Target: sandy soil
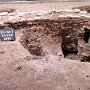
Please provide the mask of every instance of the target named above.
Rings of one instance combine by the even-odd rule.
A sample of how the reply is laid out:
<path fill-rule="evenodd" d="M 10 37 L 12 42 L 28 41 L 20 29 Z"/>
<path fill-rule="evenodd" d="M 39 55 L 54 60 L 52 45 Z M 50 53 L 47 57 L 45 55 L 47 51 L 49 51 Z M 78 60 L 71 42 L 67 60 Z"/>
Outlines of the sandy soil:
<path fill-rule="evenodd" d="M 20 37 L 22 36 L 22 32 L 23 30 L 18 29 L 16 32 L 16 41 L 11 41 L 13 42 L 7 41 L 9 42 L 0 41 L 0 90 L 90 90 L 90 63 L 86 62 L 81 62 L 78 60 L 72 60 L 59 57 L 61 56 L 53 55 L 52 53 L 47 55 L 44 57 L 39 57 L 31 55 L 21 44 L 19 41 Z M 89 4 L 87 3 L 89 2 L 81 3 L 82 2 L 76 3 L 78 2 L 73 3 L 69 2 L 71 3 L 62 2 L 64 3 L 55 2 L 53 3 L 44 3 L 26 4 L 2 4 L 1 3 L 0 8 L 4 8 L 8 7 L 12 8 L 12 7 L 19 11 L 23 11 L 44 10 L 63 9 L 67 7 L 68 8 L 70 8 L 74 6 L 85 5 Z"/>

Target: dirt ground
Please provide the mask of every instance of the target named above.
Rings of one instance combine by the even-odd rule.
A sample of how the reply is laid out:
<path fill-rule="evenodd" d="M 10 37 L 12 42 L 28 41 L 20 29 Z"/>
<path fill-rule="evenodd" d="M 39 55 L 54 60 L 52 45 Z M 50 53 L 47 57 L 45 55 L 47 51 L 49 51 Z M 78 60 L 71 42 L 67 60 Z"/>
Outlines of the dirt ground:
<path fill-rule="evenodd" d="M 56 10 L 63 9 L 69 9 L 73 7 L 80 6 L 89 5 L 90 2 L 88 1 L 86 2 L 51 2 L 41 3 L 43 2 L 39 3 L 34 3 L 33 1 L 30 5 L 30 3 L 24 4 L 23 3 L 19 4 L 13 4 L 15 3 L 11 4 L 2 4 L 0 5 L 0 9 L 4 8 L 8 8 L 6 7 L 10 8 L 14 8 L 19 11 L 31 11 L 44 10 L 53 10 L 58 9 Z"/>
<path fill-rule="evenodd" d="M 90 63 L 88 62 L 80 62 L 80 60 L 74 60 L 63 58 L 63 57 L 52 53 L 52 51 L 48 51 L 51 53 L 48 53 L 44 56 L 35 56 L 30 54 L 30 52 L 21 45 L 20 40 L 21 37 L 24 29 L 19 29 L 15 31 L 16 35 L 16 40 L 11 42 L 12 41 L 0 41 L 0 90 L 90 90 Z M 46 10 L 64 9 L 67 8 L 69 9 L 75 6 L 87 5 L 90 4 L 90 2 L 54 2 L 50 3 L 41 3 L 23 4 L 2 4 L 0 5 L 0 9 L 10 7 L 8 8 L 13 8 L 17 10 L 17 11 L 21 11 Z M 61 44 L 57 44 L 59 45 L 53 46 L 53 50 L 56 50 L 60 48 L 59 46 Z M 47 51 L 52 47 L 48 48 L 50 47 L 44 49 Z M 90 42 L 87 44 L 90 45 Z M 58 50 L 58 52 L 62 52 L 60 51 Z"/>

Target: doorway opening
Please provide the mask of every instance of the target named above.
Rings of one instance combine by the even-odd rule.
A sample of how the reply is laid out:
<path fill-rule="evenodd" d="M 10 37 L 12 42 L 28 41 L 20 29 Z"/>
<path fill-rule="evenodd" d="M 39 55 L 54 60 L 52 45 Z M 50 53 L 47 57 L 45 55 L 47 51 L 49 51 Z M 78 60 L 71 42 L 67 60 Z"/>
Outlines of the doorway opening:
<path fill-rule="evenodd" d="M 88 43 L 90 38 L 90 29 L 89 29 L 85 27 L 84 30 L 85 32 L 83 36 L 83 41 L 84 39 L 85 43 Z"/>
<path fill-rule="evenodd" d="M 64 58 L 72 59 L 73 60 L 77 60 L 78 58 L 78 51 L 77 47 L 73 48 L 75 47 L 72 47 L 72 45 L 69 45 L 64 48 L 62 46 L 63 55 L 64 53 Z"/>

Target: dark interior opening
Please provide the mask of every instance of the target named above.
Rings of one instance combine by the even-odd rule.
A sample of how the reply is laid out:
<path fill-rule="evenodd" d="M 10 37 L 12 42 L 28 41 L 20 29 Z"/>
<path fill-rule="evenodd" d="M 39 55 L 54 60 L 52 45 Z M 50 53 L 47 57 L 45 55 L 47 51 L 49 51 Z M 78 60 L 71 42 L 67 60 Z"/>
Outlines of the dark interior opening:
<path fill-rule="evenodd" d="M 64 49 L 62 49 L 63 51 L 64 57 L 67 57 L 68 54 L 76 54 L 77 56 L 78 51 L 68 51 Z"/>
<path fill-rule="evenodd" d="M 84 32 L 83 39 L 85 42 L 86 43 L 90 42 L 89 41 L 90 35 L 90 29 L 86 28 L 84 28 L 85 34 Z"/>
<path fill-rule="evenodd" d="M 78 49 L 76 48 L 68 49 L 67 51 L 67 49 L 62 47 L 63 55 L 64 53 L 64 58 L 72 59 L 73 60 L 77 60 L 79 58 L 78 55 Z"/>

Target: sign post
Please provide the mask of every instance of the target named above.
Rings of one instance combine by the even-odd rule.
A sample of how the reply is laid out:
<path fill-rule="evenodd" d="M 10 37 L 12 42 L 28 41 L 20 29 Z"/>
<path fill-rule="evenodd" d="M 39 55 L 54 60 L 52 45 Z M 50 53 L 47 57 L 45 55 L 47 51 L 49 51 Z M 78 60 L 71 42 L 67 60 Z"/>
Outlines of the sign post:
<path fill-rule="evenodd" d="M 0 37 L 1 41 L 15 41 L 15 30 L 11 28 L 7 27 L 5 27 L 5 28 L 0 30 Z"/>

